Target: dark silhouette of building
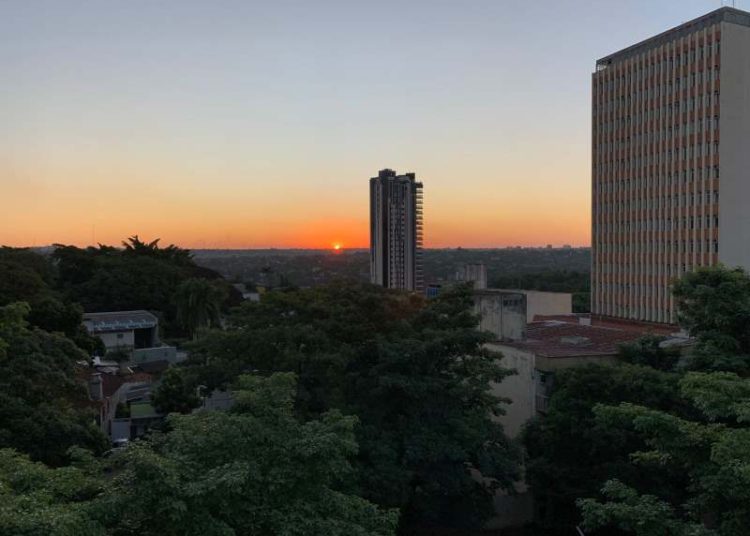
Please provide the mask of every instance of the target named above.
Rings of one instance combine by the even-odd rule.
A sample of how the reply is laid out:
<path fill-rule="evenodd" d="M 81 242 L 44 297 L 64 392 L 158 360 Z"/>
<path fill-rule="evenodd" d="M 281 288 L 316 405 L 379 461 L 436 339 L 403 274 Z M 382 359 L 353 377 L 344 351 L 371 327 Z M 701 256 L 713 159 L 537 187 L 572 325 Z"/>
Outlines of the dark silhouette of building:
<path fill-rule="evenodd" d="M 422 292 L 423 288 L 422 257 L 422 183 L 416 181 L 414 172 L 398 176 L 394 170 L 384 169 L 379 172 L 378 176 L 370 179 L 370 260 L 371 282 L 384 287 Z"/>

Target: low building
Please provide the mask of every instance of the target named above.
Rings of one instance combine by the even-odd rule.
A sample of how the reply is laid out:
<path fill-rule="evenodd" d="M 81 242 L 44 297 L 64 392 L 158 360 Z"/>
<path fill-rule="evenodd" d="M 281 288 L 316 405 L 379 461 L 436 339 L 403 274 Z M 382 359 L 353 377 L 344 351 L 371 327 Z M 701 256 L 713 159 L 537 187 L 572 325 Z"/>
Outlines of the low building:
<path fill-rule="evenodd" d="M 526 297 L 520 292 L 486 289 L 473 291 L 474 308 L 473 312 L 480 317 L 479 329 L 493 334 L 498 341 L 519 340 L 523 338 L 526 325 Z"/>
<path fill-rule="evenodd" d="M 462 282 L 472 283 L 474 289 L 479 290 L 487 289 L 487 272 L 486 265 L 482 263 L 475 263 L 471 264 L 464 264 L 456 271 L 456 280 Z"/>
<path fill-rule="evenodd" d="M 124 358 L 118 355 L 119 360 L 127 364 L 136 365 L 158 361 L 165 361 L 173 363 L 179 360 L 175 347 L 164 345 L 159 340 L 158 320 L 156 316 L 145 310 L 129 311 L 87 313 L 83 314 L 83 325 L 91 335 L 99 337 L 104 344 L 109 355 L 124 354 Z"/>
<path fill-rule="evenodd" d="M 507 435 L 512 438 L 518 438 L 525 424 L 532 418 L 546 413 L 555 373 L 560 370 L 592 363 L 615 363 L 617 359 L 619 345 L 636 341 L 647 333 L 642 330 L 590 325 L 590 318 L 580 319 L 571 315 L 560 315 L 566 320 L 548 320 L 526 324 L 524 339 L 499 341 L 485 345 L 489 349 L 502 353 L 502 366 L 516 370 L 516 374 L 505 378 L 501 383 L 495 384 L 493 389 L 496 395 L 510 399 L 511 403 L 505 407 L 506 413 L 495 418 L 502 424 Z M 525 481 L 515 483 L 516 493 L 512 495 L 498 493 L 495 498 L 496 515 L 487 528 L 496 529 L 522 525 L 533 520 L 533 499 Z"/>
<path fill-rule="evenodd" d="M 617 359 L 619 345 L 635 341 L 647 333 L 640 331 L 553 320 L 529 323 L 526 327 L 525 339 L 487 344 L 489 349 L 501 352 L 503 366 L 515 369 L 517 374 L 506 378 L 495 387 L 497 394 L 511 399 L 511 403 L 507 408 L 507 413 L 499 418 L 510 437 L 516 437 L 529 419 L 546 411 L 551 386 L 555 371 L 590 363 L 614 363 Z"/>
<path fill-rule="evenodd" d="M 132 434 L 130 403 L 146 399 L 150 399 L 153 377 L 149 374 L 141 372 L 124 375 L 117 370 L 110 372 L 103 372 L 104 368 L 98 367 L 96 372 L 90 374 L 88 383 L 90 398 L 99 405 L 99 413 L 97 422 L 103 432 L 114 442 L 125 439 L 131 439 L 138 436 Z"/>
<path fill-rule="evenodd" d="M 568 315 L 572 314 L 572 293 L 539 291 L 535 290 L 511 289 L 498 289 L 505 292 L 522 293 L 526 298 L 526 308 L 527 322 L 532 322 L 536 316 L 543 315 Z"/>

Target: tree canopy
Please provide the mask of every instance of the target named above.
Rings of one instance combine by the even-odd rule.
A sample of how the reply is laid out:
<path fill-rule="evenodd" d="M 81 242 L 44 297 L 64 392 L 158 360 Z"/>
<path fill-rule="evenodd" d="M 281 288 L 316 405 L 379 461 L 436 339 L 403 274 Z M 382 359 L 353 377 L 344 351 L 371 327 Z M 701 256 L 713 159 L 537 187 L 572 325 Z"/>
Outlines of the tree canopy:
<path fill-rule="evenodd" d="M 76 378 L 76 362 L 87 362 L 88 356 L 70 340 L 61 335 L 49 333 L 28 325 L 26 319 L 30 309 L 24 302 L 0 307 L 0 448 L 11 447 L 54 466 L 67 462 L 67 448 L 77 445 L 101 452 L 106 444 L 103 436 L 94 424 L 94 413 L 88 409 L 88 398 L 83 384 Z"/>
<path fill-rule="evenodd" d="M 399 513 L 379 508 L 345 489 L 352 474 L 351 458 L 357 454 L 357 444 L 354 437 L 355 417 L 346 417 L 336 410 L 302 423 L 294 416 L 293 403 L 296 380 L 292 374 L 277 374 L 267 378 L 239 376 L 234 394 L 238 403 L 231 412 L 204 412 L 192 415 L 174 415 L 169 418 L 167 433 L 153 435 L 149 440 L 136 442 L 106 461 L 80 456 L 81 464 L 52 470 L 10 450 L 0 450 L 0 532 L 6 534 L 69 536 L 79 535 L 206 536 L 278 535 L 321 536 L 386 536 L 394 534 Z"/>
<path fill-rule="evenodd" d="M 356 434 L 360 449 L 355 464 L 361 495 L 383 507 L 402 508 L 402 525 L 415 523 L 478 528 L 491 514 L 496 489 L 509 489 L 517 475 L 518 452 L 491 416 L 501 413 L 503 401 L 490 394 L 490 383 L 502 380 L 509 372 L 498 365 L 498 357 L 481 349 L 488 337 L 476 330 L 477 320 L 471 313 L 471 297 L 464 288 L 429 302 L 418 296 L 365 285 L 343 283 L 321 287 L 268 293 L 261 302 L 244 304 L 230 319 L 230 329 L 207 334 L 194 345 L 185 373 L 186 381 L 199 382 L 211 389 L 225 386 L 247 371 L 266 376 L 278 372 L 295 372 L 299 379 L 295 407 L 299 415 L 310 419 L 334 408 L 359 418 Z"/>
<path fill-rule="evenodd" d="M 158 239 L 147 243 L 140 240 L 138 236 L 132 236 L 120 249 L 109 246 L 89 247 L 84 249 L 73 246 L 57 245 L 52 257 L 58 272 L 58 287 L 69 299 L 78 303 L 88 312 L 93 312 L 144 309 L 160 313 L 162 329 L 169 335 L 185 334 L 184 323 L 178 319 L 179 287 L 187 280 L 199 279 L 211 281 L 212 288 L 219 289 L 222 309 L 239 303 L 241 299 L 236 290 L 223 280 L 216 272 L 196 265 L 193 261 L 190 252 L 173 245 L 161 249 Z"/>
<path fill-rule="evenodd" d="M 691 353 L 680 358 L 661 347 L 659 337 L 648 337 L 621 349 L 622 365 L 578 368 L 557 375 L 547 417 L 531 422 L 524 437 L 528 452 L 528 476 L 540 507 L 540 526 L 552 535 L 559 522 L 569 530 L 579 523 L 591 535 L 629 534 L 639 536 L 675 535 L 680 536 L 740 536 L 750 525 L 750 500 L 748 475 L 750 471 L 750 386 L 748 362 L 748 315 L 750 299 L 750 279 L 744 271 L 717 266 L 688 273 L 674 285 L 681 326 L 697 339 Z"/>

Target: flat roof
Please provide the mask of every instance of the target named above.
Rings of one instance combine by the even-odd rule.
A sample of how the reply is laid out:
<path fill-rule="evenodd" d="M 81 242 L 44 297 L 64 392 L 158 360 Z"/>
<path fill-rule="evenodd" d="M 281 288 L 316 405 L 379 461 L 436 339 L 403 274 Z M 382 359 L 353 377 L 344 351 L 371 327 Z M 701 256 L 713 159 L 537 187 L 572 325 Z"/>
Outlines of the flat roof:
<path fill-rule="evenodd" d="M 528 323 L 525 338 L 520 341 L 497 343 L 502 346 L 506 346 L 533 353 L 538 356 L 553 358 L 579 357 L 590 356 L 613 356 L 617 354 L 619 345 L 636 341 L 645 333 L 609 327 L 593 326 L 554 320 Z"/>
<path fill-rule="evenodd" d="M 606 66 L 614 62 L 626 59 L 688 34 L 720 22 L 727 22 L 744 26 L 750 27 L 750 13 L 739 9 L 724 6 L 707 14 L 670 29 L 655 36 L 644 40 L 600 59 L 596 63 L 597 67 Z"/>
<path fill-rule="evenodd" d="M 98 333 L 118 331 L 126 331 L 145 328 L 152 328 L 158 326 L 158 319 L 150 312 L 143 310 L 136 310 L 132 311 L 125 311 L 90 313 L 83 314 L 83 323 L 91 333 Z"/>

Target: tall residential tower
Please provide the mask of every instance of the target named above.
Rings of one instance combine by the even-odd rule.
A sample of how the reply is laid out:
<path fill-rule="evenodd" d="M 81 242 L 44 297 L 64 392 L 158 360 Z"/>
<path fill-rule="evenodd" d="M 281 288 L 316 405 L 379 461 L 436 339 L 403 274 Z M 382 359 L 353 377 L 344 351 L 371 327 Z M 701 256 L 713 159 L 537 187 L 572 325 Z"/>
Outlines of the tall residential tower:
<path fill-rule="evenodd" d="M 592 83 L 592 314 L 649 322 L 674 323 L 677 317 L 670 291 L 671 281 L 694 268 L 720 263 L 750 268 L 750 13 L 724 7 L 597 61 Z"/>
<path fill-rule="evenodd" d="M 371 283 L 390 288 L 417 291 L 423 291 L 422 258 L 422 183 L 416 182 L 414 173 L 398 175 L 393 170 L 384 169 L 375 177 L 370 179 L 370 261 Z"/>

